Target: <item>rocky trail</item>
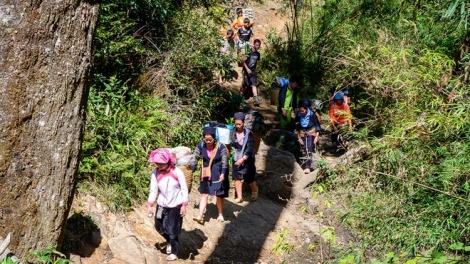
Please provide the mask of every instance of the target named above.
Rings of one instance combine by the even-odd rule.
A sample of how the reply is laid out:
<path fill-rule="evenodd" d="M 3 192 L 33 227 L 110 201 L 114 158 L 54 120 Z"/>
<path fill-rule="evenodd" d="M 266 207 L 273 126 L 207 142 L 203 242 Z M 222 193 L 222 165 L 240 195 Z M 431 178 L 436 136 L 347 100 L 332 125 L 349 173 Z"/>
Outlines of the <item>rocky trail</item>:
<path fill-rule="evenodd" d="M 336 223 L 334 213 L 325 205 L 326 198 L 321 195 L 313 199 L 313 192 L 306 188 L 295 188 L 289 181 L 293 179 L 301 179 L 306 186 L 322 175 L 313 172 L 305 175 L 291 153 L 269 146 L 269 139 L 263 136 L 260 148 L 256 156 L 257 178 L 259 189 L 258 201 L 250 202 L 250 188 L 245 184 L 243 188 L 243 203 L 238 204 L 234 202 L 234 187 L 230 191 L 230 196 L 225 200 L 224 211 L 225 222 L 218 222 L 215 198 L 210 199 L 204 219 L 205 223 L 201 225 L 191 219 L 198 214 L 199 195 L 197 181 L 193 184 L 186 216 L 184 217 L 182 234 L 180 238 L 180 252 L 176 263 L 282 263 L 317 263 L 325 261 L 331 253 L 329 245 L 321 237 L 322 230 L 334 228 L 338 244 L 346 244 L 353 238 L 349 232 Z M 77 264 L 100 263 L 121 264 L 166 263 L 166 257 L 164 239 L 155 231 L 153 218 L 148 218 L 144 202 L 127 213 L 114 213 L 92 196 L 79 194 L 75 197 L 67 230 L 69 257 Z M 270 26 L 274 28 L 281 33 L 288 18 L 280 15 L 276 10 L 282 9 L 282 4 L 275 2 L 251 5 L 255 18 L 255 37 L 263 39 Z M 255 110 L 262 114 L 268 124 L 273 125 L 276 114 L 276 106 L 270 104 L 265 92 L 261 91 L 261 107 L 254 107 L 250 98 L 247 103 Z M 324 151 L 322 155 L 327 161 L 333 162 L 339 154 L 330 149 L 329 135 L 325 132 L 321 138 L 320 145 Z M 241 84 L 241 78 L 232 82 L 226 82 L 221 84 L 227 89 L 237 92 Z"/>
<path fill-rule="evenodd" d="M 329 212 L 321 196 L 312 200 L 312 193 L 307 189 L 293 192 L 292 188 L 285 181 L 296 173 L 305 178 L 317 176 L 312 173 L 305 175 L 290 153 L 266 145 L 262 142 L 257 155 L 257 180 L 260 194 L 257 201 L 250 202 L 250 188 L 244 184 L 243 193 L 244 202 L 239 204 L 234 202 L 234 188 L 230 189 L 230 196 L 224 201 L 224 222 L 217 221 L 217 211 L 214 199 L 210 198 L 203 226 L 191 219 L 198 214 L 199 194 L 197 190 L 197 182 L 194 182 L 186 215 L 183 222 L 183 230 L 180 240 L 181 245 L 178 263 L 192 262 L 197 263 L 281 263 L 284 259 L 289 263 L 317 263 L 323 253 L 326 257 L 329 253 L 320 247 L 312 250 L 308 249 L 310 245 L 324 245 L 320 235 L 322 229 L 335 225 L 334 215 Z M 165 263 L 166 259 L 164 239 L 155 231 L 153 218 L 147 218 L 146 203 L 125 214 L 115 214 L 93 197 L 80 195 L 74 199 L 73 210 L 79 218 L 77 222 L 77 232 L 83 232 L 84 226 L 90 226 L 90 232 L 78 246 L 83 250 L 69 256 L 76 263 L 114 263 Z M 353 237 L 340 226 L 335 226 L 339 244 L 346 244 Z M 69 232 L 69 237 L 78 237 L 72 228 Z M 318 217 L 319 211 L 326 212 L 323 218 Z M 282 241 L 278 236 L 285 231 Z"/>

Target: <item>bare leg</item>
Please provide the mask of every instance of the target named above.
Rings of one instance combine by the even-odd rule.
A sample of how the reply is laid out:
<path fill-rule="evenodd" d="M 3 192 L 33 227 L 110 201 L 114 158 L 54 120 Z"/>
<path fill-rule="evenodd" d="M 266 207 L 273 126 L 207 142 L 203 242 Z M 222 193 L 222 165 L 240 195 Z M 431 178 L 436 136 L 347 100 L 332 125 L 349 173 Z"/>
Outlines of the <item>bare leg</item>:
<path fill-rule="evenodd" d="M 217 197 L 216 203 L 218 210 L 219 217 L 221 215 L 223 215 L 223 210 L 224 198 L 222 197 Z"/>
<path fill-rule="evenodd" d="M 237 199 L 243 200 L 242 197 L 243 197 L 242 194 L 242 183 L 240 179 L 235 179 L 235 189 L 237 197 Z"/>
<path fill-rule="evenodd" d="M 252 86 L 252 88 L 253 96 L 257 96 L 257 87 L 256 86 Z"/>
<path fill-rule="evenodd" d="M 257 192 L 258 190 L 258 188 L 256 182 L 255 181 L 249 184 L 249 185 L 251 188 L 252 192 Z"/>
<path fill-rule="evenodd" d="M 319 122 L 321 122 L 321 116 L 319 112 L 317 110 L 315 113 Z"/>
<path fill-rule="evenodd" d="M 206 207 L 207 205 L 209 194 L 201 194 L 201 197 L 199 205 L 199 217 L 202 219 L 205 212 Z"/>
<path fill-rule="evenodd" d="M 251 195 L 251 201 L 256 201 L 258 197 L 258 187 L 255 181 L 249 184 L 251 188 L 252 192 Z"/>
<path fill-rule="evenodd" d="M 252 86 L 253 98 L 254 104 L 255 106 L 259 106 L 260 105 L 257 93 L 257 88 L 256 86 Z"/>

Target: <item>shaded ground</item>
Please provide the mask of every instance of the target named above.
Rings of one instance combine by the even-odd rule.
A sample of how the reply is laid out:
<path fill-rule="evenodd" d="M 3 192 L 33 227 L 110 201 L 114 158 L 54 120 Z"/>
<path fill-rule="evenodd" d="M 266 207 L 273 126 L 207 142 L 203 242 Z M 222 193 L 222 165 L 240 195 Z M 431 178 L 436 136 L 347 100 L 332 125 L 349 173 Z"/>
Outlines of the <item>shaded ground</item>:
<path fill-rule="evenodd" d="M 183 222 L 183 232 L 180 239 L 181 245 L 178 263 L 280 263 L 284 260 L 288 263 L 314 263 L 326 261 L 333 254 L 330 245 L 321 238 L 325 230 L 334 229 L 339 244 L 345 245 L 353 239 L 349 232 L 336 223 L 334 214 L 326 207 L 325 198 L 321 195 L 314 200 L 308 190 L 290 199 L 290 187 L 286 182 L 297 166 L 292 155 L 267 145 L 269 141 L 265 136 L 257 156 L 257 181 L 259 185 L 260 194 L 257 201 L 251 203 L 249 186 L 244 186 L 244 202 L 240 204 L 234 203 L 234 188 L 230 189 L 230 196 L 225 201 L 224 212 L 225 222 L 217 222 L 215 199 L 210 200 L 204 220 L 204 226 L 191 220 L 198 212 L 199 194 L 197 190 L 197 180 L 193 184 L 188 211 Z M 79 195 L 74 201 L 73 212 L 77 212 L 75 227 L 70 229 L 68 233 L 69 251 L 76 252 L 70 256 L 77 263 L 165 263 L 164 240 L 153 228 L 153 218 L 148 218 L 145 203 L 126 214 L 112 214 L 107 207 L 96 201 L 95 197 Z M 259 5 L 251 6 L 255 17 L 255 37 L 265 40 L 264 36 L 270 27 L 274 27 L 278 32 L 282 32 L 288 17 L 281 15 L 282 5 L 273 1 Z M 248 105 L 263 115 L 270 129 L 276 126 L 276 106 L 271 105 L 265 90 L 261 87 L 261 107 L 254 107 L 251 99 L 247 100 Z M 332 161 L 341 154 L 330 144 L 329 133 L 326 129 L 322 134 L 319 147 L 324 158 L 328 161 Z M 222 84 L 225 89 L 238 92 L 241 82 L 240 78 L 233 82 L 226 82 Z M 325 130 L 327 117 L 325 115 L 322 122 Z M 235 66 L 240 76 L 241 68 Z"/>
<path fill-rule="evenodd" d="M 179 259 L 176 263 L 190 262 L 201 263 L 281 263 L 284 259 L 288 263 L 315 263 L 331 256 L 330 245 L 321 238 L 323 229 L 334 228 L 338 243 L 345 245 L 352 239 L 351 235 L 335 223 L 335 216 L 327 209 L 324 196 L 312 200 L 312 194 L 307 191 L 290 199 L 283 199 L 290 190 L 285 181 L 296 167 L 290 154 L 270 147 L 262 143 L 259 151 L 257 164 L 258 172 L 257 179 L 260 195 L 256 202 L 250 202 L 250 191 L 248 186 L 244 186 L 243 193 L 244 202 L 239 204 L 234 202 L 234 188 L 230 189 L 230 196 L 225 201 L 224 212 L 225 222 L 217 222 L 217 209 L 213 198 L 209 202 L 202 226 L 191 219 L 198 214 L 199 193 L 197 191 L 197 180 L 193 184 L 187 214 L 184 218 Z M 73 211 L 88 215 L 84 218 L 92 219 L 97 228 L 91 227 L 81 250 L 71 257 L 76 263 L 156 263 L 165 262 L 164 239 L 155 232 L 153 218 L 148 218 L 145 203 L 126 214 L 113 214 L 92 196 L 79 196 L 74 200 Z M 84 221 L 82 226 L 91 225 L 90 222 Z M 319 217 L 320 212 L 324 212 L 323 217 Z M 284 237 L 279 236 L 285 231 Z"/>

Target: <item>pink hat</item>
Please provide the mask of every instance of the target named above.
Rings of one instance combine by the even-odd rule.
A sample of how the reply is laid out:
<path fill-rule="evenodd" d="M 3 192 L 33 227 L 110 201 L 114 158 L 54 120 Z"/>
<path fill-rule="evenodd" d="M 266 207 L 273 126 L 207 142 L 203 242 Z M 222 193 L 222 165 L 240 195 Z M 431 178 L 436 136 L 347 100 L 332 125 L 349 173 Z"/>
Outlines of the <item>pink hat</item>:
<path fill-rule="evenodd" d="M 150 163 L 166 163 L 171 162 L 171 165 L 174 165 L 176 163 L 175 159 L 170 153 L 168 149 L 164 148 L 158 148 L 160 149 L 153 150 L 150 155 L 149 160 Z"/>

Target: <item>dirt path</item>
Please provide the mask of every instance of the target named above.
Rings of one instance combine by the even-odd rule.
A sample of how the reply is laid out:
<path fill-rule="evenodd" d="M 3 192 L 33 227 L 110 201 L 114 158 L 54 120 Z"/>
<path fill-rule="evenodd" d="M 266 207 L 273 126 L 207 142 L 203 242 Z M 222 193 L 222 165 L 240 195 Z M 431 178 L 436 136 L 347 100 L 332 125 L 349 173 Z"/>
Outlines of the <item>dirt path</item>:
<path fill-rule="evenodd" d="M 329 253 L 317 245 L 322 245 L 320 229 L 333 225 L 334 215 L 317 218 L 319 211 L 326 210 L 322 198 L 312 199 L 308 192 L 287 201 L 279 199 L 279 192 L 284 187 L 285 177 L 292 171 L 284 170 L 281 163 L 289 161 L 287 159 L 273 162 L 269 165 L 258 166 L 258 180 L 260 193 L 258 201 L 250 202 L 250 189 L 245 184 L 243 190 L 245 202 L 237 205 L 234 201 L 234 188 L 230 189 L 230 196 L 225 200 L 224 211 L 225 222 L 217 222 L 217 210 L 214 199 L 209 200 L 204 226 L 195 222 L 191 219 L 198 214 L 199 194 L 197 190 L 197 181 L 193 184 L 187 214 L 184 218 L 179 259 L 176 263 L 280 263 L 284 260 L 289 263 L 315 263 L 322 260 L 322 256 Z M 111 263 L 115 264 L 126 263 L 166 263 L 166 255 L 163 248 L 164 240 L 155 230 L 153 219 L 147 217 L 146 203 L 125 214 L 113 214 L 93 197 L 80 195 L 74 199 L 73 211 L 82 217 L 79 228 L 90 225 L 90 233 L 84 238 L 79 237 L 72 229 L 68 234 L 69 238 L 83 241 L 74 250 L 79 253 L 69 255 L 77 263 Z M 271 26 L 282 34 L 288 17 L 279 13 L 282 8 L 282 3 L 271 1 L 262 5 L 256 3 L 252 7 L 255 19 L 255 37 L 265 41 L 265 35 Z M 270 104 L 261 92 L 261 107 L 254 107 L 251 97 L 247 102 L 253 109 L 261 113 L 269 123 L 276 117 L 276 106 Z M 265 160 L 276 150 L 261 142 L 260 150 L 256 159 Z M 333 160 L 337 153 L 329 149 L 329 134 L 323 134 L 321 144 L 326 151 L 329 160 Z M 227 89 L 238 91 L 241 84 L 241 78 L 233 82 L 227 82 L 222 85 Z M 346 244 L 351 237 L 348 233 L 340 231 L 337 235 L 340 243 Z M 241 77 L 241 68 L 235 67 Z M 279 236 L 285 230 L 284 237 Z"/>
<path fill-rule="evenodd" d="M 283 175 L 288 171 L 279 161 L 272 162 L 259 161 L 268 165 L 259 167 L 257 179 L 260 194 L 257 201 L 250 202 L 250 188 L 244 184 L 243 194 L 244 202 L 239 204 L 234 202 L 234 188 L 230 188 L 230 197 L 225 199 L 224 212 L 225 222 L 217 221 L 217 210 L 214 198 L 210 199 L 204 219 L 205 223 L 201 225 L 191 219 L 198 214 L 199 195 L 196 180 L 193 185 L 180 239 L 181 245 L 178 263 L 192 262 L 197 263 L 279 263 L 283 261 L 303 263 L 316 263 L 318 255 L 313 254 L 315 250 L 308 250 L 309 246 L 320 243 L 320 230 L 329 224 L 329 217 L 317 218 L 318 211 L 326 209 L 320 199 L 312 200 L 310 194 L 295 197 L 287 202 L 279 198 Z M 73 210 L 86 215 L 85 219 L 92 218 L 96 228 L 85 243 L 79 255 L 70 256 L 77 263 L 157 263 L 166 262 L 166 255 L 164 251 L 164 239 L 155 231 L 153 218 L 148 218 L 145 203 L 126 214 L 114 214 L 92 196 L 79 196 L 74 201 Z M 276 150 L 262 143 L 257 155 L 261 160 Z M 284 230 L 286 234 L 282 241 L 278 237 Z M 279 254 L 275 254 L 277 242 L 281 242 L 277 248 Z M 288 251 L 292 254 L 280 253 L 283 249 Z M 287 153 L 275 152 L 278 157 Z M 349 239 L 345 237 L 344 244 Z M 344 240 L 340 236 L 337 240 Z M 278 170 L 274 167 L 278 164 Z"/>
<path fill-rule="evenodd" d="M 260 52 L 263 53 L 262 49 L 266 48 L 267 42 L 266 34 L 271 30 L 275 30 L 279 36 L 285 36 L 286 32 L 285 25 L 290 19 L 285 9 L 285 3 L 270 0 L 262 2 L 264 3 L 262 4 L 253 1 L 250 6 L 246 7 L 252 9 L 255 23 L 253 27 L 255 39 L 260 39 L 262 43 Z M 276 116 L 276 106 L 270 104 L 270 101 L 265 96 L 268 91 L 258 86 L 260 94 L 260 106 L 254 108 L 252 98 L 248 99 L 247 103 L 251 106 L 252 109 L 260 112 L 268 123 L 272 122 Z M 230 82 L 225 81 L 222 85 L 225 89 L 238 93 L 242 83 L 242 74 L 241 72 L 242 68 L 235 64 L 233 64 L 235 70 L 236 70 L 238 78 Z"/>
<path fill-rule="evenodd" d="M 181 244 L 178 263 L 192 262 L 197 263 L 280 263 L 284 260 L 288 263 L 317 263 L 331 254 L 329 245 L 321 237 L 322 230 L 333 229 L 338 244 L 347 245 L 352 238 L 350 234 L 335 222 L 335 216 L 327 206 L 326 199 L 321 196 L 312 199 L 313 194 L 306 190 L 288 200 L 280 199 L 284 195 L 286 178 L 300 167 L 289 153 L 266 145 L 262 142 L 257 155 L 257 180 L 260 195 L 257 201 L 250 202 L 250 188 L 244 184 L 243 193 L 244 202 L 239 204 L 234 202 L 234 190 L 233 185 L 224 206 L 224 222 L 217 221 L 217 210 L 214 198 L 210 199 L 204 219 L 206 223 L 202 225 L 192 220 L 198 213 L 199 194 L 197 190 L 198 182 L 194 180 L 180 239 Z M 146 203 L 142 204 L 127 214 L 115 214 L 93 197 L 79 195 L 74 200 L 72 212 L 77 212 L 70 219 L 80 219 L 73 223 L 77 230 L 69 229 L 68 242 L 81 240 L 75 248 L 68 247 L 77 253 L 69 255 L 76 264 L 109 263 L 115 264 L 128 263 L 134 264 L 151 263 L 165 263 L 166 259 L 164 239 L 155 231 L 153 218 L 147 218 Z M 81 234 L 88 229 L 89 233 Z M 279 236 L 285 231 L 284 237 Z"/>

